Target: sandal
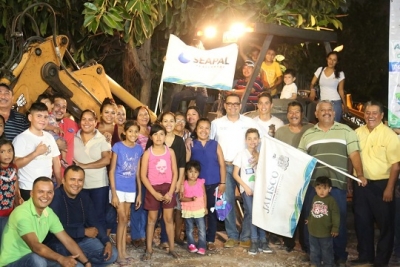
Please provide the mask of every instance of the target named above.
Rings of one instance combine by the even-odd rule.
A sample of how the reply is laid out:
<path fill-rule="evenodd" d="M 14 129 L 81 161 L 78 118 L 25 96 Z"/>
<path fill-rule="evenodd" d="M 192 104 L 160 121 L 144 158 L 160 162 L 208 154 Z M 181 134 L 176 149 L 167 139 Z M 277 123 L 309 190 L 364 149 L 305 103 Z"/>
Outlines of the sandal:
<path fill-rule="evenodd" d="M 147 251 L 142 255 L 141 259 L 142 261 L 146 261 L 151 260 L 153 252 L 147 252 Z"/>
<path fill-rule="evenodd" d="M 166 250 L 169 249 L 169 244 L 166 242 L 162 242 L 164 243 L 160 243 L 158 247 L 160 249 Z"/>
<path fill-rule="evenodd" d="M 118 261 L 115 263 L 119 265 L 117 266 L 123 267 L 127 266 L 131 266 L 131 264 L 126 260 L 120 260 L 122 261 Z"/>
<path fill-rule="evenodd" d="M 173 251 L 169 251 L 168 254 L 170 255 L 175 259 L 179 259 L 180 257 L 180 256 L 177 252 Z"/>
<path fill-rule="evenodd" d="M 131 243 L 132 244 L 134 248 L 138 248 L 145 245 L 145 240 L 143 239 L 134 239 L 136 240 L 132 240 Z"/>

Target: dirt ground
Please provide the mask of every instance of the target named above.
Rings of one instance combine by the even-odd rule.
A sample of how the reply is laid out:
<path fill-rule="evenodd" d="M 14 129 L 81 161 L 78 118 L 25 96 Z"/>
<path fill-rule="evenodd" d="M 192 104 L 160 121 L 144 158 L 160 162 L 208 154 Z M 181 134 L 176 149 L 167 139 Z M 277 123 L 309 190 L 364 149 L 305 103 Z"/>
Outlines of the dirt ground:
<path fill-rule="evenodd" d="M 235 267 L 251 267 L 255 266 L 266 267 L 306 267 L 310 264 L 301 260 L 304 255 L 297 241 L 296 246 L 294 250 L 289 253 L 279 247 L 282 246 L 275 244 L 269 244 L 274 252 L 271 254 L 260 253 L 256 255 L 248 255 L 247 249 L 239 247 L 223 249 L 223 244 L 227 238 L 225 231 L 218 231 L 215 244 L 217 248 L 215 251 L 207 251 L 206 255 L 201 255 L 189 253 L 185 247 L 181 247 L 177 245 L 175 249 L 181 257 L 179 260 L 174 259 L 164 250 L 157 248 L 159 241 L 159 229 L 157 229 L 155 234 L 154 243 L 154 252 L 151 260 L 144 262 L 140 260 L 141 256 L 144 252 L 144 247 L 136 249 L 131 245 L 127 246 L 128 253 L 131 258 L 128 266 L 146 267 L 151 266 L 161 266 L 165 267 L 174 266 L 180 267 L 199 266 L 226 267 L 224 266 Z M 349 254 L 348 261 L 357 258 L 357 253 L 356 249 L 357 241 L 355 235 L 353 221 L 353 214 L 349 211 L 347 220 L 348 222 L 348 243 L 347 250 Z M 115 263 L 109 267 L 116 267 L 120 265 Z M 388 266 L 400 266 L 392 264 Z"/>

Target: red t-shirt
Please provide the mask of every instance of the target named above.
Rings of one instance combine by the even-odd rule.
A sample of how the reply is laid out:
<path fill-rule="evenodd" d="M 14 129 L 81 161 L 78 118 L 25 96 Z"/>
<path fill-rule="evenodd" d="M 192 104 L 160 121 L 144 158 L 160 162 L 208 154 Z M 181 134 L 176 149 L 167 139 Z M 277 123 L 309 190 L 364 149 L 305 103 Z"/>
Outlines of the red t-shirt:
<path fill-rule="evenodd" d="M 68 164 L 71 165 L 73 160 L 74 154 L 74 137 L 77 132 L 79 128 L 76 122 L 68 118 L 64 118 L 59 122 L 59 126 L 63 131 L 64 133 L 62 137 L 64 138 L 67 144 L 67 152 L 66 159 Z"/>

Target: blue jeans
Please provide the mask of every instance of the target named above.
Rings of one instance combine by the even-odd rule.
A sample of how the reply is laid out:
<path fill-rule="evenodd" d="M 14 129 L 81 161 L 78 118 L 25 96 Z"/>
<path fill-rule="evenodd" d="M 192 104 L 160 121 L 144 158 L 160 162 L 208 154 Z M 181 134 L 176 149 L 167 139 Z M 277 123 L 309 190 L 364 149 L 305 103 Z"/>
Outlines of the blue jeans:
<path fill-rule="evenodd" d="M 200 218 L 185 218 L 186 234 L 188 247 L 191 244 L 195 244 L 195 241 L 193 237 L 194 224 L 197 224 L 196 225 L 198 229 L 198 243 L 197 248 L 201 248 L 206 249 L 206 232 L 205 221 L 204 217 Z"/>
<path fill-rule="evenodd" d="M 346 251 L 347 241 L 347 227 L 346 223 L 347 219 L 347 191 L 332 187 L 330 194 L 335 200 L 339 208 L 340 214 L 340 218 L 339 235 L 333 239 L 334 259 L 346 261 L 348 254 Z M 306 219 L 310 213 L 312 204 L 312 200 L 316 193 L 314 187 L 310 185 L 307 190 L 303 205 L 302 213 L 303 211 Z M 304 242 L 305 248 L 307 253 L 310 253 L 310 247 L 308 238 L 309 236 L 307 224 L 304 228 Z"/>
<path fill-rule="evenodd" d="M 115 208 L 115 207 L 110 204 L 108 204 L 107 207 L 106 217 L 106 221 L 107 229 L 111 229 L 111 231 L 110 233 L 116 234 L 117 226 L 117 212 Z"/>
<path fill-rule="evenodd" d="M 98 188 L 90 189 L 83 189 L 82 191 L 83 193 L 88 195 L 92 201 L 93 203 L 94 209 L 98 217 L 98 221 L 103 227 L 103 229 L 107 229 L 106 221 L 107 207 L 109 203 L 109 188 L 110 187 L 107 186 Z"/>
<path fill-rule="evenodd" d="M 216 234 L 217 230 L 218 219 L 216 213 L 216 211 L 212 212 L 209 209 L 215 206 L 215 198 L 214 194 L 215 192 L 215 188 L 219 185 L 218 183 L 216 184 L 205 185 L 207 202 L 207 207 L 208 213 L 205 217 L 207 221 L 206 240 L 207 242 L 211 242 L 214 243 L 215 241 Z"/>
<path fill-rule="evenodd" d="M 136 210 L 135 205 L 131 204 L 130 223 L 130 231 L 132 240 L 143 239 L 146 237 L 147 214 L 147 211 L 143 208 L 144 206 L 144 200 L 146 192 L 146 188 L 142 185 L 142 203 L 140 207 Z"/>
<path fill-rule="evenodd" d="M 341 122 L 342 116 L 342 101 L 340 100 L 334 100 L 336 101 L 332 101 L 333 105 L 333 108 L 335 112 L 335 119 L 333 119 L 337 122 Z"/>
<path fill-rule="evenodd" d="M 160 226 L 160 243 L 167 243 L 168 241 L 168 237 L 167 235 L 165 222 L 163 218 L 163 210 L 161 206 L 158 215 Z"/>
<path fill-rule="evenodd" d="M 77 241 L 78 246 L 79 246 L 85 255 L 92 264 L 93 267 L 103 267 L 107 266 L 111 264 L 117 260 L 118 254 L 117 250 L 113 245 L 112 250 L 112 254 L 109 260 L 105 261 L 104 250 L 104 246 L 99 239 L 95 238 L 91 238 L 85 237 L 81 241 Z M 47 245 L 56 252 L 62 255 L 66 256 L 70 256 L 71 254 L 65 247 L 61 242 L 55 241 Z"/>
<path fill-rule="evenodd" d="M 235 200 L 235 196 L 236 182 L 233 177 L 232 175 L 233 169 L 233 165 L 226 165 L 226 184 L 225 197 L 226 201 L 232 205 L 232 209 L 229 213 L 224 222 L 225 222 L 225 229 L 227 233 L 229 239 L 239 240 L 239 232 L 236 226 L 236 221 Z"/>
<path fill-rule="evenodd" d="M 242 196 L 244 207 L 244 218 L 242 224 L 241 241 L 246 241 L 250 239 L 251 239 L 252 242 L 256 242 L 260 241 L 263 242 L 267 242 L 265 230 L 262 229 L 252 224 L 252 214 L 253 200 L 253 196 L 249 196 L 244 192 L 241 194 Z"/>
<path fill-rule="evenodd" d="M 321 266 L 321 261 L 323 261 L 323 265 L 325 267 L 332 267 L 334 266 L 333 245 L 332 237 L 320 238 L 309 235 L 310 249 L 310 258 L 311 264 L 320 267 Z"/>
<path fill-rule="evenodd" d="M 35 253 L 29 253 L 20 259 L 14 262 L 7 265 L 7 267 L 31 267 L 35 266 L 36 267 L 57 267 L 62 266 L 55 261 L 48 260 L 42 257 Z M 83 267 L 83 263 L 77 262 L 77 267 Z"/>

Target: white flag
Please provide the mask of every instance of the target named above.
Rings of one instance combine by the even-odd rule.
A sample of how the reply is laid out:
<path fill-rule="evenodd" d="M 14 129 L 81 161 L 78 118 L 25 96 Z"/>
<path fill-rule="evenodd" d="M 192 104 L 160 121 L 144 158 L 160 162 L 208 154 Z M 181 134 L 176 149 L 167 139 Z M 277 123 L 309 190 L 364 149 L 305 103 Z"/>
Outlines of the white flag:
<path fill-rule="evenodd" d="M 226 90 L 231 90 L 233 82 L 238 52 L 238 48 L 236 44 L 232 44 L 227 46 L 210 50 L 204 50 L 196 48 L 192 46 L 188 46 L 177 37 L 171 34 L 169 40 L 167 52 L 161 81 L 182 84 L 194 87 L 202 87 Z"/>
<path fill-rule="evenodd" d="M 260 154 L 257 169 L 253 202 L 253 207 L 252 216 L 253 224 L 267 231 L 283 236 L 292 237 L 294 233 L 302 207 L 304 198 L 316 163 L 316 159 L 306 154 L 291 146 L 269 136 L 264 136 L 262 140 Z"/>

